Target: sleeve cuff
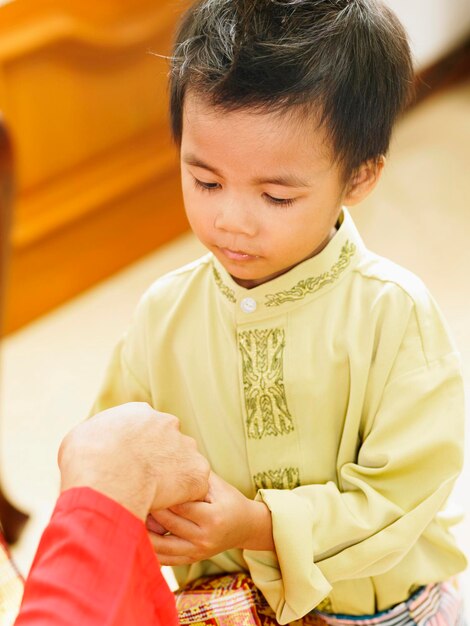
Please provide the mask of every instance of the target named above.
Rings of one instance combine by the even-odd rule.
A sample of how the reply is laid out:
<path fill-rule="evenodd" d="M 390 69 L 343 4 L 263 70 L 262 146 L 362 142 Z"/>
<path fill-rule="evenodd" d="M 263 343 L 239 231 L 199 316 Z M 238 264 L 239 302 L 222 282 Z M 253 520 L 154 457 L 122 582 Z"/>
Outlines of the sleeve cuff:
<path fill-rule="evenodd" d="M 291 491 L 275 490 L 259 490 L 256 500 L 264 502 L 272 513 L 273 533 L 276 553 L 247 550 L 243 553 L 254 582 L 261 591 L 274 611 L 280 624 L 287 624 L 303 617 L 317 606 L 331 592 L 331 585 L 314 562 L 313 553 L 312 520 L 311 504 Z"/>

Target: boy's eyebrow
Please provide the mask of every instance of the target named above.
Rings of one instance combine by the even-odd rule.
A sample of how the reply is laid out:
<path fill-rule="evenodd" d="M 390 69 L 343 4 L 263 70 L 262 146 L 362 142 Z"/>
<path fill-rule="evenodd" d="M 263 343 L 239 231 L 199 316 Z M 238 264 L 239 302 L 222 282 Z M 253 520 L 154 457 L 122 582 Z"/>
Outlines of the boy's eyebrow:
<path fill-rule="evenodd" d="M 270 184 L 282 186 L 299 188 L 302 187 L 309 187 L 310 183 L 292 174 L 288 174 L 267 178 L 255 178 L 252 183 L 259 185 L 266 184 Z M 220 177 L 223 175 L 214 167 L 206 163 L 191 153 L 186 155 L 183 155 L 182 159 L 186 164 L 205 169 Z"/>

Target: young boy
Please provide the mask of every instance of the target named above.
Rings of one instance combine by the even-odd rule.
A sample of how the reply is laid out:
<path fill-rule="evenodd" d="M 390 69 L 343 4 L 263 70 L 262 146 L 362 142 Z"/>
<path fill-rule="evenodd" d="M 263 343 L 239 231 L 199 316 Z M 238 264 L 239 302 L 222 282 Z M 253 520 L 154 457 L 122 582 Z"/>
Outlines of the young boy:
<path fill-rule="evenodd" d="M 203 258 L 158 280 L 143 297 L 128 333 L 118 345 L 95 410 L 138 399 L 180 418 L 183 432 L 195 438 L 214 471 L 208 501 L 183 505 L 153 515 L 170 534 L 153 538 L 161 563 L 175 566 L 179 583 L 222 572 L 247 570 L 283 624 L 299 619 L 317 607 L 332 615 L 370 616 L 408 600 L 403 623 L 422 623 L 432 615 L 439 623 L 456 624 L 462 619 L 460 600 L 449 582 L 467 564 L 448 529 L 450 522 L 443 509 L 462 464 L 463 390 L 458 357 L 435 302 L 417 277 L 366 249 L 347 209 L 367 196 L 380 178 L 393 124 L 406 103 L 413 75 L 406 35 L 394 14 L 377 0 L 201 0 L 186 12 L 177 35 L 170 80 L 172 129 L 180 150 L 185 207 L 192 229 L 211 252 Z M 413 616 L 411 606 L 429 609 Z"/>

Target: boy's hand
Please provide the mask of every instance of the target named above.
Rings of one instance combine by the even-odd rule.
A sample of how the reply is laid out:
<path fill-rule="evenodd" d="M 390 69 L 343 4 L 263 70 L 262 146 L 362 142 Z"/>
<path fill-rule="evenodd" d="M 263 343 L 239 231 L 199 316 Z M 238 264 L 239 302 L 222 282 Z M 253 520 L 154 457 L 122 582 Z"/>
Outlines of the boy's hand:
<path fill-rule="evenodd" d="M 209 492 L 204 502 L 194 502 L 182 504 L 167 509 L 152 512 L 152 519 L 148 519 L 147 526 L 151 531 L 150 537 L 161 564 L 170 566 L 188 564 L 209 558 L 221 552 L 233 548 L 274 551 L 272 532 L 271 513 L 264 503 L 250 500 L 218 476 L 212 473 L 209 480 Z M 169 534 L 162 535 L 165 529 Z"/>

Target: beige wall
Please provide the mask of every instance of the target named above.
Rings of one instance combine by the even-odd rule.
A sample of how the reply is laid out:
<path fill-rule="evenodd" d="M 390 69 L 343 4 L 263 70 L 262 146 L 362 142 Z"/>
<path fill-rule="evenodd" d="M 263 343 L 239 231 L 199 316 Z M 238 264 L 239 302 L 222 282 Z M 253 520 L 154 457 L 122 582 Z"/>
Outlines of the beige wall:
<path fill-rule="evenodd" d="M 470 36 L 470 0 L 386 0 L 388 5 L 395 11 L 407 29 L 411 40 L 417 68 L 425 68 L 449 52 L 466 38 Z"/>

